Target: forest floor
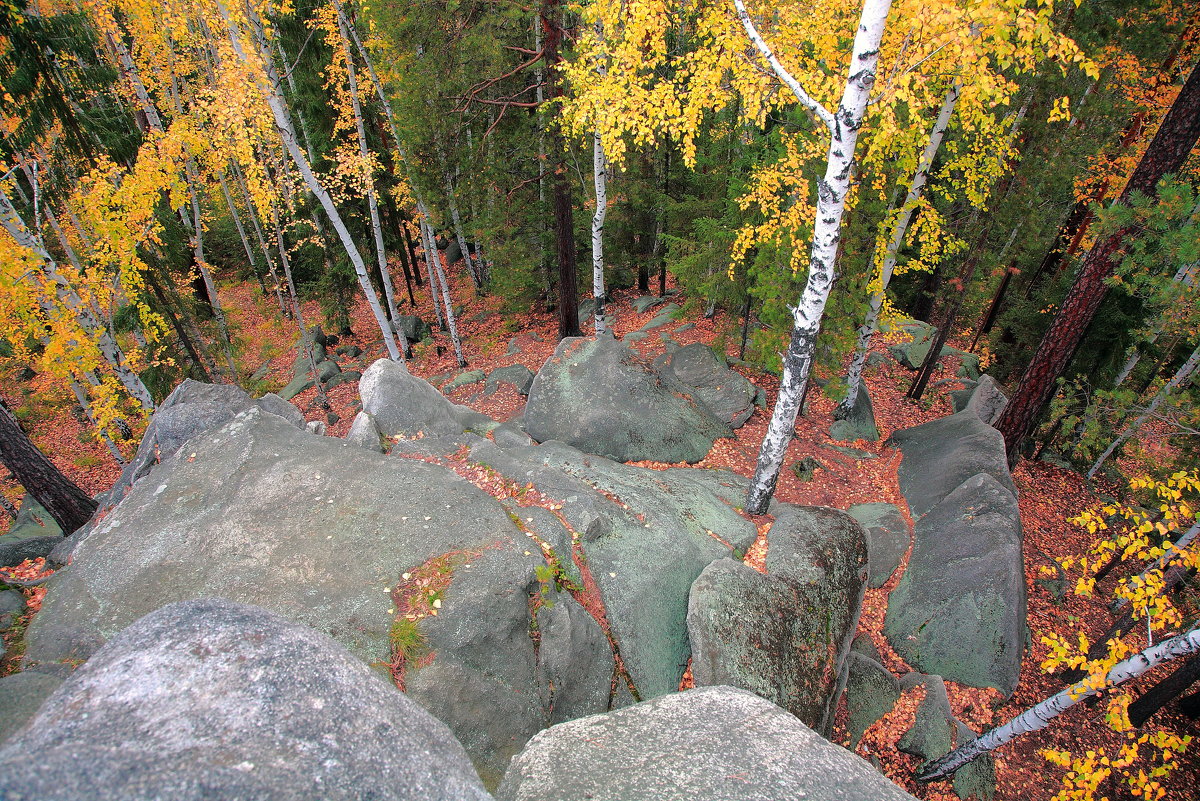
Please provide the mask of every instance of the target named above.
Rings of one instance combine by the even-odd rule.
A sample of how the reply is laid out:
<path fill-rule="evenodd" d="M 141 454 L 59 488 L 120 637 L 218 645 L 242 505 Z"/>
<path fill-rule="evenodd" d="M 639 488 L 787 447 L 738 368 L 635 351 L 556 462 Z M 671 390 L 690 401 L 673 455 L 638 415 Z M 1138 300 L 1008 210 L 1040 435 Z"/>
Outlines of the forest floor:
<path fill-rule="evenodd" d="M 1022 460 L 1013 471 L 1023 523 L 1031 640 L 1014 697 L 947 683 L 954 715 L 978 732 L 999 724 L 1061 689 L 1061 682 L 1039 668 L 1048 651 L 1040 635 L 1053 630 L 1074 638 L 1076 628 L 1095 637 L 1112 622 L 1103 598 L 1055 597 L 1039 582 L 1061 557 L 1082 553 L 1089 543 L 1088 534 L 1069 520 L 1099 502 L 1080 474 L 1039 461 Z M 879 442 L 840 443 L 869 452 L 877 458 L 856 460 L 828 447 L 834 402 L 813 391 L 806 415 L 799 420 L 775 497 L 784 502 L 845 508 L 856 503 L 886 501 L 906 509 L 896 478 L 901 453 L 885 443 L 891 433 L 951 413 L 948 392 L 961 386 L 954 378 L 957 359 L 945 358 L 920 404 L 904 398 L 913 373 L 890 359 L 866 374 L 881 437 Z M 113 459 L 72 413 L 73 399 L 40 376 L 25 385 L 11 379 L 0 385 L 0 394 L 18 413 L 35 442 L 89 494 L 108 489 L 120 472 Z M 997 751 L 997 800 L 1050 799 L 1058 791 L 1062 770 L 1048 764 L 1039 753 L 1047 748 L 1081 755 L 1091 750 L 1112 752 L 1125 739 L 1104 725 L 1103 704 L 1091 707 L 1080 704 L 1040 732 L 1027 735 Z M 554 349 L 558 324 L 552 315 L 533 311 L 501 315 L 497 298 L 478 297 L 462 273 L 452 289 L 461 307 L 458 326 L 469 367 L 485 371 L 520 363 L 536 372 Z M 266 366 L 262 380 L 241 383 L 254 394 L 280 389 L 290 380 L 298 329 L 252 284 L 227 284 L 219 288 L 239 354 L 239 373 L 245 377 Z M 955 798 L 947 782 L 919 786 L 910 779 L 920 760 L 898 752 L 893 745 L 912 722 L 921 688 L 906 693 L 894 711 L 870 729 L 855 750 L 863 756 L 877 758 L 884 773 L 918 797 L 937 800 Z M 659 334 L 692 322 L 693 328 L 671 334 L 678 343 L 706 342 L 737 356 L 737 321 L 718 313 L 712 320 L 694 314 L 654 331 L 633 347 L 649 358 L 665 348 Z M 760 408 L 732 439 L 720 440 L 698 467 L 725 468 L 750 476 L 769 415 Z M 898 570 L 883 588 L 867 591 L 859 631 L 872 637 L 887 667 L 899 677 L 910 670 L 881 635 L 887 598 L 903 570 Z M 520 413 L 524 400 L 509 384 L 486 396 L 481 382 L 454 390 L 448 397 L 502 421 Z M 417 346 L 409 370 L 439 385 L 457 371 L 448 336 L 438 332 Z M 377 327 L 364 301 L 359 300 L 351 314 L 353 334 L 338 344 L 357 344 L 365 352 L 356 359 L 336 357 L 343 368 L 361 370 L 384 354 Z M 615 291 L 608 307 L 618 338 L 641 327 L 660 309 L 637 314 L 629 304 L 637 292 Z M 1165 781 L 1168 799 L 1194 798 L 1194 776 L 1200 776 L 1200 747 L 1185 753 L 1181 768 Z M 356 412 L 357 384 L 348 383 L 328 391 L 329 401 L 338 418 L 327 433 L 343 437 Z M 1200 725 L 1165 709 L 1149 723 L 1182 735 L 1200 733 Z M 292 400 L 310 420 L 326 419 L 312 388 Z M 777 377 L 737 368 L 766 391 L 770 409 L 778 388 Z M 821 464 L 810 481 L 801 481 L 788 467 L 810 455 Z M 401 311 L 434 320 L 428 292 L 417 289 L 417 309 L 401 304 Z M 1117 799 L 1128 795 L 1106 781 L 1096 795 Z M 20 489 L 9 480 L 2 487 L 10 502 L 19 503 Z M 316 302 L 303 306 L 308 323 L 322 319 Z M 843 709 L 835 739 L 847 746 Z M 24 576 L 39 575 L 42 564 L 30 563 L 20 573 Z M 45 588 L 27 591 L 35 611 Z M 506 352 L 515 337 L 520 352 Z M 1101 586 L 1110 589 L 1120 569 Z M 580 321 L 586 334 L 592 321 Z"/>

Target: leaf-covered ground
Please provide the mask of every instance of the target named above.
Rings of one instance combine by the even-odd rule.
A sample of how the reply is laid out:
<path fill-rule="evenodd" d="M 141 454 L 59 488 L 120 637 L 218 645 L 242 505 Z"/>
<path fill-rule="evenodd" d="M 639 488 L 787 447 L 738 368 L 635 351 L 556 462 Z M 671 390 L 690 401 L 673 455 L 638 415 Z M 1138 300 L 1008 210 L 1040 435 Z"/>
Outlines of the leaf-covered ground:
<path fill-rule="evenodd" d="M 995 692 L 948 685 L 955 715 L 978 731 L 999 724 L 1060 688 L 1059 681 L 1038 668 L 1046 652 L 1039 635 L 1048 630 L 1069 632 L 1081 627 L 1094 637 L 1112 621 L 1101 599 L 1083 600 L 1069 594 L 1060 602 L 1038 581 L 1059 556 L 1083 552 L 1087 534 L 1067 521 L 1096 501 L 1079 474 L 1040 462 L 1022 461 L 1014 471 L 1025 535 L 1025 555 L 1032 639 L 1016 695 L 1006 701 Z M 855 503 L 886 501 L 905 508 L 896 480 L 900 453 L 884 443 L 891 433 L 952 412 L 946 393 L 961 386 L 953 378 L 958 362 L 948 357 L 933 379 L 924 401 L 916 405 L 903 397 L 913 374 L 892 360 L 866 373 L 882 441 L 848 443 L 877 457 L 860 461 L 827 447 L 834 402 L 812 392 L 807 415 L 799 419 L 776 495 L 781 501 L 846 508 Z M 7 380 L 0 393 L 21 415 L 35 442 L 68 474 L 92 494 L 110 486 L 120 471 L 105 449 L 88 436 L 87 427 L 72 414 L 73 398 L 40 377 L 27 384 Z M 469 368 L 487 370 L 522 363 L 535 372 L 553 351 L 558 324 L 552 315 L 533 311 L 501 315 L 497 298 L 477 298 L 468 280 L 460 277 L 454 288 L 459 328 Z M 1049 799 L 1056 793 L 1062 772 L 1039 756 L 1043 749 L 1067 750 L 1079 754 L 1121 741 L 1104 725 L 1102 705 L 1075 708 L 1043 731 L 1023 738 L 997 752 L 998 799 Z M 220 289 L 238 348 L 240 380 L 255 394 L 279 389 L 290 380 L 297 330 L 253 284 L 229 284 Z M 885 773 L 920 798 L 954 799 L 947 783 L 919 787 L 909 779 L 919 760 L 897 752 L 893 745 L 912 721 L 920 689 L 906 694 L 893 712 L 869 730 L 856 749 L 865 757 L 877 757 Z M 677 343 L 726 343 L 728 356 L 736 356 L 737 321 L 718 313 L 711 321 L 696 314 L 654 330 L 634 347 L 650 358 L 663 350 L 662 334 L 670 332 Z M 749 476 L 767 423 L 767 412 L 759 409 L 733 439 L 720 440 L 699 466 L 728 468 Z M 867 592 L 859 631 L 871 636 L 890 670 L 900 676 L 909 670 L 881 635 L 887 596 L 903 571 L 899 570 L 885 587 Z M 433 338 L 417 345 L 409 369 L 441 386 L 457 369 L 448 336 L 436 331 Z M 454 390 L 450 397 L 502 421 L 520 412 L 524 400 L 509 384 L 486 396 L 481 383 Z M 337 358 L 343 369 L 362 369 L 384 353 L 373 318 L 361 299 L 352 311 L 353 333 L 338 344 L 357 344 L 365 353 L 356 359 Z M 638 315 L 629 304 L 636 292 L 617 291 L 609 307 L 617 337 L 638 329 L 656 315 L 658 308 Z M 344 436 L 357 409 L 357 386 L 351 383 L 331 389 L 328 400 L 337 419 L 327 433 Z M 1194 798 L 1193 778 L 1200 773 L 1195 745 L 1167 784 L 1169 798 Z M 1198 724 L 1165 710 L 1150 721 L 1183 734 L 1198 734 Z M 312 388 L 293 399 L 310 420 L 328 419 Z M 768 374 L 738 368 L 774 401 L 779 381 Z M 802 481 L 787 467 L 810 455 L 821 464 L 810 481 Z M 418 308 L 400 310 L 434 320 L 428 292 L 417 289 Z M 762 536 L 747 558 L 760 566 L 767 544 Z M 1105 783 L 1098 794 L 1114 799 L 1128 796 L 1120 788 Z M 321 320 L 316 302 L 308 302 L 304 311 L 308 323 Z M 12 502 L 19 501 L 20 489 L 9 479 L 2 490 Z M 40 576 L 41 564 L 27 564 L 16 577 Z M 27 590 L 35 608 L 43 588 Z M 246 380 L 262 367 L 266 371 L 258 381 Z M 849 741 L 843 729 L 835 734 L 844 745 Z M 756 519 L 764 532 L 769 518 Z M 0 671 L 15 669 L 11 658 Z M 586 334 L 592 321 L 582 320 Z"/>

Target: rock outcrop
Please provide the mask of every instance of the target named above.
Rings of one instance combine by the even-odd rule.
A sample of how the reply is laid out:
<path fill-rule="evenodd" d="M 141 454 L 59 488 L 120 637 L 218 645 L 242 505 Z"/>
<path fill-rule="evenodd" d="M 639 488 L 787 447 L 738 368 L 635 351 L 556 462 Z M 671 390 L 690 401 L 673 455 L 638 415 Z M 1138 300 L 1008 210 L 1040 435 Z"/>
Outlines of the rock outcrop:
<path fill-rule="evenodd" d="M 0 749 L 0 798 L 45 800 L 86 798 L 95 800 L 246 798 L 287 800 L 345 798 L 445 800 L 488 799 L 463 750 L 449 730 L 328 637 L 257 608 L 214 598 L 167 605 L 117 634 L 51 696 L 30 723 Z"/>
<path fill-rule="evenodd" d="M 524 417 L 527 433 L 536 441 L 560 440 L 583 451 L 623 461 L 695 462 L 705 457 L 716 439 L 732 435 L 729 425 L 716 419 L 706 407 L 694 399 L 678 381 L 658 375 L 633 351 L 614 338 L 604 337 L 597 339 L 565 338 L 538 373 L 530 389 Z"/>
<path fill-rule="evenodd" d="M 559 724 L 538 735 L 512 764 L 496 795 L 502 801 L 553 801 L 590 798 L 629 801 L 795 801 L 911 801 L 912 797 L 874 770 L 867 762 L 820 737 L 787 712 L 748 692 L 728 687 L 706 687 L 666 696 L 611 713 Z"/>

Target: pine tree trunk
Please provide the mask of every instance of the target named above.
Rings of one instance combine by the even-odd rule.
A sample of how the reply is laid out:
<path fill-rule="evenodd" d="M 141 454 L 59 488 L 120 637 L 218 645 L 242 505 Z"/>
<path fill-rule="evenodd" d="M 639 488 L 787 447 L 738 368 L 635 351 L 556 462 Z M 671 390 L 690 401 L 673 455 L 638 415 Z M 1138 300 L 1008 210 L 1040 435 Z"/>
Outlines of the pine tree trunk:
<path fill-rule="evenodd" d="M 1118 251 L 1124 239 L 1134 233 L 1128 226 L 1098 242 L 1086 256 L 1073 285 L 1037 349 L 1015 392 L 995 425 L 1003 434 L 1010 464 L 1015 464 L 1022 444 L 1033 428 L 1037 414 L 1053 393 L 1056 383 L 1070 362 L 1086 329 L 1107 293 L 1107 280 L 1113 273 Z M 1154 197 L 1158 181 L 1166 174 L 1179 169 L 1200 136 L 1200 65 L 1192 71 L 1117 202 L 1126 205 L 1134 191 Z"/>
<path fill-rule="evenodd" d="M 1200 680 L 1200 656 L 1193 656 L 1171 674 L 1142 695 L 1128 707 L 1129 719 L 1134 728 L 1141 728 L 1147 720 L 1168 703 L 1183 694 L 1191 685 Z"/>
<path fill-rule="evenodd" d="M 749 514 L 764 514 L 775 489 L 808 382 L 820 325 L 833 280 L 835 263 L 855 147 L 875 75 L 879 49 L 891 0 L 866 0 L 858 25 L 842 99 L 834 115 L 815 103 L 775 58 L 754 27 L 742 0 L 734 0 L 736 9 L 751 41 L 797 98 L 828 127 L 830 134 L 826 174 L 818 181 L 818 200 L 810 250 L 808 278 L 798 304 L 793 309 L 793 327 L 783 366 L 783 375 L 777 400 L 759 453 L 745 508 Z"/>
<path fill-rule="evenodd" d="M 558 295 L 559 339 L 582 335 L 579 323 L 576 250 L 574 232 L 573 204 L 564 161 L 560 161 L 554 169 L 553 196 L 559 279 Z M 545 34 L 544 52 L 546 63 L 552 67 L 551 73 L 550 98 L 552 102 L 563 96 L 562 80 L 557 67 L 562 60 L 560 49 L 563 32 L 557 17 L 562 0 L 543 0 L 541 13 Z M 566 152 L 560 131 L 554 125 L 551 138 L 553 151 L 560 154 Z"/>
<path fill-rule="evenodd" d="M 0 400 L 0 459 L 17 480 L 47 511 L 67 534 L 71 534 L 86 524 L 97 509 L 96 503 L 47 459 L 29 438 L 5 403 Z"/>

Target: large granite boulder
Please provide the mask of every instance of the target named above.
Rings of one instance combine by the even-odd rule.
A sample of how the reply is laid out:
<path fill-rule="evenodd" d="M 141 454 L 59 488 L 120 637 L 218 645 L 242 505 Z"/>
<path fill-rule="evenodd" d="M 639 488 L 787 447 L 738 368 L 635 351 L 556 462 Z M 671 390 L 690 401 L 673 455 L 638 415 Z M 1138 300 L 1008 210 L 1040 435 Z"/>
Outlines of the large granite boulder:
<path fill-rule="evenodd" d="M 984 422 L 990 425 L 997 420 L 1007 405 L 1008 399 L 992 377 L 987 374 L 980 376 L 975 386 L 969 389 L 957 390 L 949 393 L 955 412 L 969 411 L 975 414 Z"/>
<path fill-rule="evenodd" d="M 33 671 L 24 671 L 0 678 L 0 745 L 22 728 L 34 715 L 48 696 L 62 683 L 62 679 L 52 675 Z"/>
<path fill-rule="evenodd" d="M 441 466 L 376 453 L 337 439 L 309 436 L 274 416 L 252 408 L 215 431 L 195 439 L 132 490 L 76 548 L 72 564 L 49 582 L 43 608 L 28 631 L 26 659 L 37 664 L 85 659 L 124 626 L 167 603 L 212 595 L 261 606 L 333 637 L 367 664 L 392 661 L 390 637 L 404 574 L 449 555 L 454 563 L 439 615 L 418 623 L 433 655 L 426 678 L 413 677 L 409 695 L 440 715 L 466 746 L 482 773 L 498 781 L 510 756 L 552 717 L 533 640 L 529 598 L 538 592 L 534 569 L 544 563 L 496 500 Z M 432 680 L 453 671 L 456 682 Z M 589 712 L 606 709 L 606 694 Z"/>
<path fill-rule="evenodd" d="M 168 605 L 134 623 L 106 644 L 47 700 L 33 720 L 0 750 L 0 798 L 45 800 L 86 798 L 95 800 L 248 798 L 265 799 L 488 799 L 465 754 L 447 727 L 385 682 L 330 638 L 258 608 L 215 598 Z"/>
<path fill-rule="evenodd" d="M 753 694 L 729 687 L 706 687 L 666 696 L 621 710 L 557 725 L 539 734 L 513 762 L 496 796 L 503 801 L 559 801 L 563 799 L 619 799 L 623 801 L 790 801 L 901 801 L 913 798 L 858 757 L 820 737 L 790 714 Z"/>
<path fill-rule="evenodd" d="M 379 432 L 386 437 L 457 436 L 468 430 L 484 435 L 498 424 L 493 420 L 449 401 L 434 387 L 425 380 L 411 374 L 403 363 L 380 358 L 366 370 L 359 381 L 359 392 L 362 399 L 363 411 L 371 415 Z"/>
<path fill-rule="evenodd" d="M 745 423 L 754 412 L 758 388 L 739 373 L 729 368 L 707 344 L 695 342 L 662 357 L 660 372 L 667 372 L 685 386 L 693 397 L 701 401 L 717 419 L 736 429 Z"/>
<path fill-rule="evenodd" d="M 890 712 L 901 695 L 900 683 L 877 659 L 860 652 L 853 651 L 849 654 L 846 686 L 847 728 L 850 735 L 850 748 L 855 748 L 867 729 Z"/>
<path fill-rule="evenodd" d="M 59 525 L 32 495 L 26 494 L 21 503 L 19 511 L 8 532 L 0 535 L 0 567 L 19 565 L 27 559 L 34 559 L 47 556 L 63 539 L 63 533 Z"/>
<path fill-rule="evenodd" d="M 185 379 L 158 407 L 146 429 L 136 454 L 111 489 L 97 498 L 100 510 L 120 502 L 135 482 L 148 474 L 155 465 L 177 452 L 187 441 L 226 422 L 241 412 L 254 407 L 283 419 L 298 429 L 306 427 L 304 417 L 295 406 L 276 395 L 269 393 L 256 400 L 238 386 L 210 384 Z"/>
<path fill-rule="evenodd" d="M 894 650 L 916 669 L 976 687 L 994 687 L 1009 696 L 1016 688 L 1026 636 L 1026 593 L 1019 512 L 1014 494 L 989 474 L 980 473 L 965 481 L 915 524 L 913 549 L 904 575 L 889 598 L 884 631 Z"/>
<path fill-rule="evenodd" d="M 841 689 L 844 665 L 857 624 L 866 585 L 867 561 L 865 535 L 860 525 L 845 513 L 829 508 L 780 505 L 768 536 L 767 576 L 728 557 L 711 563 L 692 585 L 688 609 L 688 626 L 693 652 L 692 672 L 697 686 L 726 684 L 747 689 L 783 707 L 817 731 L 827 734 L 831 729 L 836 698 Z"/>
<path fill-rule="evenodd" d="M 531 484 L 542 497 L 556 501 L 599 590 L 611 634 L 637 698 L 644 699 L 676 691 L 691 653 L 686 622 L 689 587 L 711 561 L 745 550 L 757 537 L 755 525 L 735 512 L 713 489 L 724 479 L 724 474 L 690 470 L 657 471 L 613 462 L 555 442 L 533 447 L 503 449 L 491 442 L 481 442 L 471 449 L 471 458 L 489 466 L 517 484 Z M 572 561 L 572 553 L 557 553 L 560 562 Z M 512 508 L 513 514 L 528 517 L 521 508 Z M 546 527 L 536 528 L 545 541 Z"/>
<path fill-rule="evenodd" d="M 602 337 L 596 339 L 568 338 L 559 343 L 553 356 L 543 365 L 532 384 L 524 415 L 527 433 L 537 441 L 559 440 L 587 452 L 623 461 L 697 462 L 705 456 L 716 439 L 731 435 L 731 429 L 688 394 L 678 381 L 658 375 L 633 351 L 614 338 Z"/>
<path fill-rule="evenodd" d="M 830 432 L 831 438 L 838 441 L 853 442 L 858 440 L 877 441 L 880 436 L 874 414 L 873 406 L 866 383 L 862 382 L 856 397 L 854 405 L 843 419 L 836 420 L 831 427 Z"/>
<path fill-rule="evenodd" d="M 897 507 L 889 503 L 866 503 L 853 505 L 847 510 L 848 514 L 857 520 L 866 531 L 869 568 L 868 586 L 872 588 L 882 587 L 889 579 L 899 565 L 904 555 L 909 549 L 912 539 L 907 522 Z"/>
<path fill-rule="evenodd" d="M 914 520 L 926 514 L 965 481 L 979 473 L 987 473 L 1015 497 L 1017 493 L 1008 468 L 1002 435 L 973 412 L 963 411 L 925 424 L 895 432 L 890 441 L 901 449 L 903 457 L 898 473 L 900 487 Z"/>

